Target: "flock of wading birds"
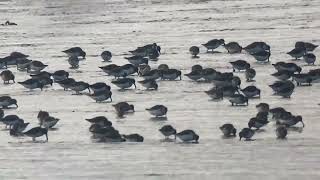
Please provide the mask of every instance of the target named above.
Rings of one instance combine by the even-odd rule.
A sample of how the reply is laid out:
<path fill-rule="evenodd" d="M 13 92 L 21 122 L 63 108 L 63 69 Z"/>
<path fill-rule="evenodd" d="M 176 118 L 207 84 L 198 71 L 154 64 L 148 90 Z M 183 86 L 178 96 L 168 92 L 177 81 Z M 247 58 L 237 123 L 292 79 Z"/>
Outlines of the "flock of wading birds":
<path fill-rule="evenodd" d="M 30 79 L 18 83 L 30 90 L 38 88 L 43 89 L 56 82 L 65 90 L 73 90 L 77 95 L 81 95 L 83 91 L 88 90 L 87 96 L 98 102 L 107 101 L 112 101 L 111 87 L 103 82 L 91 84 L 71 78 L 66 70 L 59 70 L 52 73 L 43 70 L 48 66 L 40 61 L 28 60 L 29 55 L 18 52 L 13 52 L 8 56 L 0 59 L 0 68 L 5 69 L 0 74 L 4 84 L 15 83 L 15 74 L 7 68 L 14 66 L 20 71 L 25 71 L 30 75 Z M 151 69 L 147 62 L 157 60 L 161 54 L 161 47 L 154 42 L 129 52 L 133 55 L 125 58 L 129 63 L 121 66 L 110 64 L 99 68 L 108 75 L 116 77 L 111 83 L 123 90 L 136 86 L 136 82 L 132 75 L 137 74 L 145 80 L 137 81 L 148 90 L 158 90 L 157 80 L 181 80 L 182 74 L 180 70 L 171 68 L 166 64 L 159 65 L 157 69 Z M 227 98 L 232 106 L 247 105 L 250 98 L 260 98 L 260 89 L 253 85 L 240 89 L 241 80 L 236 74 L 241 71 L 245 72 L 246 81 L 250 82 L 254 81 L 256 72 L 247 61 L 238 60 L 231 63 L 234 72 L 220 72 L 212 68 L 204 68 L 200 65 L 192 65 L 191 72 L 185 75 L 193 81 L 213 83 L 214 87 L 204 92 L 215 101 Z M 304 124 L 301 115 L 295 115 L 281 107 L 272 108 L 266 103 L 261 103 L 256 106 L 258 112 L 256 116 L 250 119 L 247 128 L 243 128 L 238 134 L 240 139 L 251 140 L 256 131 L 265 126 L 272 120 L 276 122 L 276 138 L 284 139 L 287 135 L 287 129 L 296 126 L 300 121 L 304 128 Z M 320 81 L 320 69 L 314 69 L 302 74 L 302 68 L 293 62 L 278 62 L 272 65 L 278 72 L 270 74 L 279 80 L 270 85 L 276 95 L 285 98 L 290 98 L 295 89 L 295 85 L 300 86 L 305 85 L 309 86 L 313 83 Z M 16 115 L 6 115 L 2 109 L 11 108 L 14 104 L 18 109 L 17 100 L 9 96 L 0 96 L 0 120 L 10 132 L 10 136 L 30 136 L 35 142 L 35 138 L 45 135 L 48 142 L 48 130 L 52 129 L 60 120 L 51 116 L 45 111 L 38 112 L 39 127 L 35 127 L 26 131 L 27 123 Z M 91 119 L 86 119 L 91 125 L 89 129 L 93 139 L 99 142 L 143 142 L 144 138 L 138 134 L 121 134 L 112 126 L 112 122 L 102 115 Z M 210 52 L 214 53 L 216 48 L 223 46 L 229 54 L 240 53 L 244 50 L 255 58 L 259 63 L 268 64 L 271 53 L 269 44 L 262 42 L 254 42 L 243 48 L 236 42 L 225 43 L 223 39 L 213 39 L 202 45 Z M 165 125 L 158 130 L 164 135 L 166 140 L 175 141 L 176 137 L 183 142 L 190 142 L 197 143 L 200 136 L 190 129 L 177 133 L 176 129 L 170 125 Z M 298 61 L 301 57 L 309 65 L 314 65 L 316 57 L 312 52 L 318 46 L 307 42 L 296 42 L 294 49 L 287 53 Z M 79 69 L 79 63 L 86 58 L 86 52 L 79 47 L 75 47 L 62 51 L 68 55 L 68 61 L 71 69 Z M 128 113 L 134 113 L 134 105 L 122 102 L 113 105 L 118 116 L 123 118 Z M 166 116 L 168 109 L 165 105 L 157 105 L 146 109 L 151 115 L 157 118 Z M 231 123 L 221 125 L 220 129 L 225 137 L 235 137 L 237 130 Z M 104 51 L 101 55 L 102 60 L 110 63 L 112 58 L 112 52 Z M 189 50 L 193 58 L 197 58 L 200 51 L 199 47 L 193 45 Z"/>

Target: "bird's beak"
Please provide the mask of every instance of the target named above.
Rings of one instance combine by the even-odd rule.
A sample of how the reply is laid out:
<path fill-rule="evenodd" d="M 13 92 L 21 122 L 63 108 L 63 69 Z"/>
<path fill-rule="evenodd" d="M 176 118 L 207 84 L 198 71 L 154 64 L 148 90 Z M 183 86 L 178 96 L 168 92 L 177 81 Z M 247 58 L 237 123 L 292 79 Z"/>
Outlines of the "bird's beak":
<path fill-rule="evenodd" d="M 17 108 L 18 108 L 18 104 L 15 104 Z"/>
<path fill-rule="evenodd" d="M 301 121 L 301 122 L 303 126 L 304 128 L 305 126 L 305 125 L 303 121 Z"/>
<path fill-rule="evenodd" d="M 48 143 L 48 133 L 46 133 L 46 140 Z"/>

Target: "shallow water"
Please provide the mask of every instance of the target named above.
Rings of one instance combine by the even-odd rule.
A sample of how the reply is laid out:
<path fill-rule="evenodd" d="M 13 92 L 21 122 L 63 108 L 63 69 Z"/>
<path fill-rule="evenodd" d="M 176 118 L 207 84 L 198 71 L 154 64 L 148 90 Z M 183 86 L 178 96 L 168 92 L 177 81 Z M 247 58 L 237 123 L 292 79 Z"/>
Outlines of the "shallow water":
<path fill-rule="evenodd" d="M 117 118 L 110 103 L 96 103 L 86 96 L 75 96 L 56 85 L 41 92 L 37 90 L 30 92 L 18 84 L 0 85 L 0 95 L 8 94 L 18 100 L 19 108 L 6 110 L 5 114 L 16 114 L 35 127 L 37 113 L 40 109 L 48 111 L 54 116 L 61 119 L 56 130 L 49 132 L 49 143 L 32 143 L 30 138 L 17 139 L 9 136 L 7 131 L 0 131 L 0 179 L 166 179 L 258 179 L 320 179 L 320 171 L 319 110 L 319 84 L 315 84 L 311 87 L 298 87 L 290 100 L 272 96 L 272 91 L 267 85 L 276 80 L 270 74 L 275 71 L 270 64 L 265 65 L 257 64 L 252 57 L 244 53 L 233 55 L 226 54 L 222 47 L 217 50 L 223 53 L 207 54 L 202 46 L 199 59 L 191 59 L 188 50 L 190 46 L 200 44 L 215 38 L 224 38 L 227 42 L 236 41 L 244 46 L 254 41 L 265 41 L 272 46 L 271 62 L 292 60 L 285 53 L 293 48 L 295 41 L 304 40 L 320 44 L 319 36 L 320 32 L 320 2 L 316 0 L 286 0 L 282 1 L 268 0 L 217 1 L 194 0 L 162 1 L 158 0 L 146 1 L 110 0 L 76 1 L 42 0 L 36 1 L 26 0 L 22 1 L 0 0 L 0 21 L 10 20 L 16 22 L 19 26 L 0 26 L 0 57 L 4 57 L 13 51 L 20 51 L 30 55 L 32 60 L 40 60 L 49 65 L 45 70 L 52 72 L 61 69 L 68 70 L 74 79 L 91 82 L 103 81 L 111 84 L 112 77 L 105 76 L 98 67 L 107 64 L 102 62 L 99 55 L 104 50 L 109 50 L 114 53 L 113 62 L 120 65 L 127 62 L 122 58 L 131 49 L 149 43 L 156 42 L 161 45 L 163 52 L 158 62 L 150 62 L 151 67 L 156 67 L 162 63 L 167 63 L 170 67 L 180 69 L 186 74 L 194 64 L 231 72 L 229 61 L 244 59 L 250 62 L 257 72 L 256 82 L 252 83 L 243 82 L 242 87 L 253 84 L 262 89 L 262 98 L 249 101 L 249 107 L 231 107 L 228 101 L 212 102 L 204 92 L 213 86 L 210 84 L 193 82 L 184 77 L 182 81 L 159 82 L 159 91 L 145 91 L 139 84 L 137 90 L 119 91 L 112 85 L 114 103 L 126 100 L 135 105 L 136 112 L 123 119 Z M 238 129 L 247 126 L 248 119 L 256 114 L 255 105 L 261 102 L 267 102 L 273 107 L 282 106 L 293 113 L 302 115 L 306 125 L 302 132 L 290 131 L 287 140 L 281 141 L 275 139 L 274 126 L 270 123 L 264 132 L 255 134 L 255 141 L 245 142 L 234 139 L 222 139 L 218 126 L 231 121 Z M 83 119 L 103 115 L 109 118 L 121 133 L 139 133 L 145 137 L 145 143 L 93 143 L 90 139 L 89 124 Z M 186 144 L 160 141 L 164 138 L 157 130 L 164 124 L 171 124 L 179 130 L 194 129 L 200 136 L 200 144 Z M 60 51 L 73 46 L 81 46 L 88 54 L 87 60 L 80 62 L 80 70 L 70 70 L 65 55 Z M 167 121 L 155 121 L 144 109 L 156 104 L 165 104 L 169 109 Z M 13 68 L 9 68 L 16 74 L 16 82 L 29 79 L 25 72 L 18 72 Z M 318 66 L 312 67 L 303 66 L 303 73 Z M 243 79 L 244 73 L 237 74 Z M 319 48 L 314 53 L 319 56 Z"/>

